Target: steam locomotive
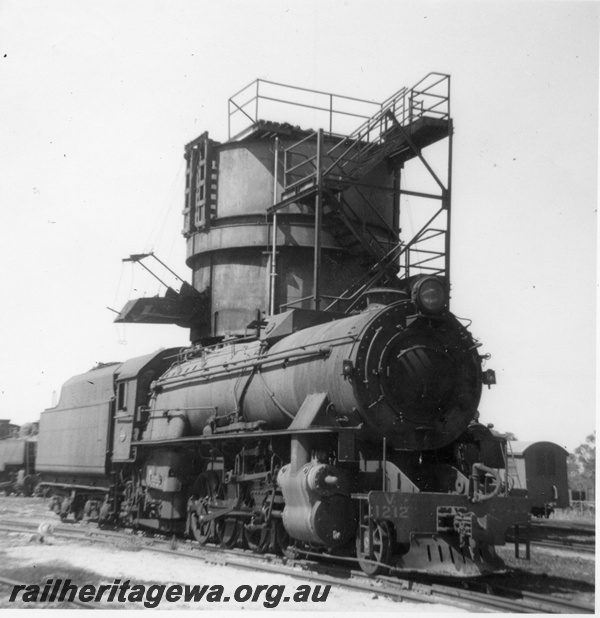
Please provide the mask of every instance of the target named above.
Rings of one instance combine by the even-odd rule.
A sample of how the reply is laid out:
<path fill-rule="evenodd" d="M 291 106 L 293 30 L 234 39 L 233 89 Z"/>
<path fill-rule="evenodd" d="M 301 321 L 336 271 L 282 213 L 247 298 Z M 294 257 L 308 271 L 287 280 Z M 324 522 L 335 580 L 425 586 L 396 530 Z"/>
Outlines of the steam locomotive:
<path fill-rule="evenodd" d="M 391 568 L 466 576 L 502 567 L 493 547 L 504 544 L 507 528 L 528 521 L 529 501 L 510 496 L 497 471 L 506 461 L 502 441 L 477 420 L 482 384 L 493 384 L 493 372 L 484 370 L 478 342 L 449 310 L 449 181 L 432 200 L 441 202 L 442 229 L 428 223 L 408 242 L 399 240 L 400 196 L 417 194 L 400 188 L 399 175 L 409 161 L 422 162 L 425 147 L 452 136 L 448 76 L 431 74 L 411 89 L 403 89 L 369 114 L 357 130 L 341 135 L 331 128 L 336 113 L 348 115 L 327 104 L 330 130 L 307 131 L 258 118 L 259 99 L 283 101 L 252 86 L 251 109 L 234 97 L 230 101 L 230 114 L 257 109 L 250 125 L 221 145 L 204 134 L 186 146 L 185 234 L 194 281 L 159 298 L 130 300 L 116 321 L 177 324 L 190 329 L 191 345 L 183 350 L 168 349 L 120 363 L 103 364 L 65 383 L 57 406 L 41 414 L 36 470 L 57 514 L 192 536 L 200 544 L 215 542 L 224 547 L 247 546 L 258 552 L 278 550 L 289 556 L 322 554 L 355 559 L 367 574 Z M 431 254 L 439 264 L 430 267 L 416 257 Z M 428 249 L 426 243 L 437 239 L 442 248 Z"/>

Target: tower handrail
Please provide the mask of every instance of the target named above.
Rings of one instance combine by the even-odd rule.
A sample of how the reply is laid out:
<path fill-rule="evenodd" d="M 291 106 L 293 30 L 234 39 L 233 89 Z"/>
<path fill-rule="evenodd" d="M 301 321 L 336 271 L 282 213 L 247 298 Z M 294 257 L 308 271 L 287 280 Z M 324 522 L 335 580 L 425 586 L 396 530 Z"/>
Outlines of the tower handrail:
<path fill-rule="evenodd" d="M 235 115 L 241 112 L 250 120 L 250 126 L 259 122 L 260 101 L 265 101 L 305 108 L 327 113 L 328 117 L 329 133 L 333 134 L 334 119 L 338 116 L 344 116 L 365 119 L 370 117 L 370 113 L 360 113 L 351 109 L 350 104 L 357 104 L 378 108 L 380 107 L 380 103 L 370 100 L 285 84 L 259 78 L 253 81 L 230 97 L 228 101 L 228 137 L 232 140 L 232 120 Z M 290 95 L 288 96 L 286 91 L 294 91 L 299 93 L 324 97 L 328 105 L 322 104 L 315 105 L 296 100 Z M 261 93 L 261 85 L 271 86 L 275 92 L 270 95 L 264 93 L 264 86 Z M 249 112 L 245 109 L 254 105 L 254 109 Z M 247 126 L 241 130 L 247 130 Z"/>
<path fill-rule="evenodd" d="M 432 72 L 419 81 L 413 88 L 402 88 L 381 104 L 377 112 L 367 119 L 352 133 L 339 139 L 336 144 L 324 153 L 324 159 L 329 160 L 322 172 L 322 179 L 332 175 L 336 169 L 340 176 L 348 175 L 345 168 L 353 162 L 359 165 L 369 152 L 384 142 L 386 134 L 391 128 L 388 113 L 392 112 L 400 126 L 405 127 L 425 116 L 432 116 L 440 120 L 449 120 L 449 75 Z M 285 185 L 285 189 L 291 189 L 306 182 L 316 175 L 316 170 Z M 286 153 L 297 154 L 296 148 L 306 140 L 303 139 L 285 149 Z M 445 82 L 447 88 L 444 94 L 431 91 L 437 86 Z M 434 76 L 433 82 L 428 84 L 425 81 Z M 348 156 L 354 150 L 354 156 Z M 425 84 L 420 90 L 416 88 Z"/>

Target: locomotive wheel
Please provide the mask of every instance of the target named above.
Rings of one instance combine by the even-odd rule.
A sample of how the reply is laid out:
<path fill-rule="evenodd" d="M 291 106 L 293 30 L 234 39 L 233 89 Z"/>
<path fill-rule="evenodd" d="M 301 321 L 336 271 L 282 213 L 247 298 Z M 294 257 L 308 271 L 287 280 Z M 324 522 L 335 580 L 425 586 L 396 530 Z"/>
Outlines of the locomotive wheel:
<path fill-rule="evenodd" d="M 356 553 L 359 565 L 362 571 L 370 576 L 374 576 L 383 572 L 387 571 L 391 556 L 391 536 L 389 526 L 386 522 L 374 523 L 372 538 L 372 557 L 370 550 L 369 529 L 367 525 L 360 525 L 356 542 Z"/>
<path fill-rule="evenodd" d="M 196 541 L 203 545 L 215 534 L 215 520 L 206 522 L 202 520 L 202 516 L 208 513 L 208 506 L 211 501 L 219 496 L 220 482 L 218 476 L 212 471 L 207 472 L 199 474 L 194 483 L 192 492 L 192 496 L 196 498 L 196 508 L 189 513 L 189 530 Z"/>
<path fill-rule="evenodd" d="M 216 521 L 215 525 L 216 535 L 222 548 L 234 548 L 237 543 L 239 535 L 239 529 L 237 519 L 230 517 L 225 517 Z"/>
<path fill-rule="evenodd" d="M 72 501 L 70 509 L 73 514 L 74 519 L 78 522 L 83 520 L 85 512 L 85 500 L 80 497 L 77 497 Z"/>
<path fill-rule="evenodd" d="M 256 553 L 263 553 L 267 551 L 269 542 L 270 532 L 268 528 L 264 528 L 252 530 L 248 529 L 245 524 L 243 527 L 243 537 L 246 544 L 249 549 Z"/>
<path fill-rule="evenodd" d="M 26 477 L 25 477 L 21 490 L 22 495 L 26 497 L 29 497 L 33 495 L 33 490 L 34 482 L 30 476 Z"/>
<path fill-rule="evenodd" d="M 70 512 L 71 502 L 70 500 L 64 500 L 61 505 L 60 503 L 59 510 L 59 514 L 61 521 L 65 521 L 67 518 Z"/>
<path fill-rule="evenodd" d="M 192 511 L 189 516 L 190 518 L 189 524 L 191 533 L 194 539 L 203 546 L 208 541 L 213 534 L 213 521 L 201 521 L 200 518 L 202 513 L 206 513 L 206 509 L 205 505 L 203 505 Z"/>
<path fill-rule="evenodd" d="M 280 553 L 290 560 L 298 557 L 298 550 L 295 546 L 294 542 L 289 535 L 281 520 L 278 520 L 275 525 L 275 548 L 278 553 Z"/>

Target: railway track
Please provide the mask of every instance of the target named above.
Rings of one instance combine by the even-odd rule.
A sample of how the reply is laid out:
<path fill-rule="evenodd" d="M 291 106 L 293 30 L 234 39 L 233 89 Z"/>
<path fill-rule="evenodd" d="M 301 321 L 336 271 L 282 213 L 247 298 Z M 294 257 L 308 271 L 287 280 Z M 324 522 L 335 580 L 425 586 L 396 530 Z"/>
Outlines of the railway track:
<path fill-rule="evenodd" d="M 422 581 L 422 577 L 411 579 L 404 572 L 401 577 L 390 575 L 370 577 L 348 565 L 326 564 L 309 559 L 288 559 L 275 557 L 271 554 L 256 554 L 249 550 L 226 549 L 208 544 L 200 547 L 193 541 L 142 536 L 125 532 L 117 532 L 91 528 L 82 529 L 58 524 L 53 531 L 53 536 L 66 539 L 83 540 L 95 543 L 114 543 L 120 541 L 135 543 L 137 548 L 146 551 L 188 557 L 219 565 L 285 575 L 298 579 L 391 597 L 397 600 L 428 604 L 445 604 L 472 611 L 486 611 L 524 613 L 594 613 L 594 608 L 557 597 L 550 597 L 503 586 L 491 586 L 483 580 L 471 580 L 465 590 L 463 582 L 431 583 Z M 37 534 L 38 524 L 28 524 L 24 522 L 1 521 L 0 531 L 28 534 Z M 18 585 L 22 582 L 15 582 L 8 585 Z"/>
<path fill-rule="evenodd" d="M 595 534 L 595 523 L 576 522 L 572 523 L 567 521 L 543 520 L 534 520 L 531 524 L 534 529 L 535 527 L 560 530 L 567 530 L 571 532 L 586 534 Z"/>
<path fill-rule="evenodd" d="M 458 588 L 445 587 L 441 591 L 435 583 L 432 587 L 434 591 L 450 599 L 454 596 L 459 599 L 466 599 L 468 603 L 473 603 L 480 609 L 488 609 L 492 611 L 498 611 L 516 613 L 553 613 L 594 614 L 594 608 L 575 603 L 569 600 L 555 597 L 549 598 L 547 596 L 528 593 L 514 589 L 505 588 L 504 592 L 511 596 L 503 597 L 497 593 L 485 593 L 473 591 L 462 591 Z"/>
<path fill-rule="evenodd" d="M 595 553 L 595 526 L 591 524 L 587 525 L 581 524 L 571 525 L 567 522 L 557 522 L 535 521 L 531 523 L 530 532 L 530 542 L 531 546 L 559 550 L 571 550 L 580 553 L 591 554 Z M 507 539 L 511 541 L 514 540 L 509 533 Z"/>
<path fill-rule="evenodd" d="M 541 540 L 530 541 L 532 546 L 542 547 L 565 550 L 566 549 L 584 553 L 588 553 L 592 554 L 595 553 L 595 544 L 591 544 L 582 542 L 560 541 L 555 541 L 545 539 Z"/>
<path fill-rule="evenodd" d="M 111 537 L 118 538 L 141 539 L 138 535 L 119 532 L 112 532 L 91 527 L 82 528 L 66 525 L 53 526 L 57 536 L 68 534 L 85 538 L 95 537 L 100 542 L 108 542 Z M 583 553 L 591 554 L 595 553 L 595 543 L 583 541 L 574 541 L 567 539 L 556 540 L 544 539 L 534 539 L 530 541 L 532 546 L 563 550 L 565 549 Z M 6 520 L 6 525 L 11 525 L 17 526 L 25 525 L 20 522 Z M 221 552 L 230 551 L 234 553 L 240 550 L 228 550 L 219 547 L 217 550 Z M 28 528 L 33 532 L 37 529 L 37 525 L 32 525 Z M 191 541 L 186 541 L 178 540 L 177 543 L 194 543 Z M 245 552 L 255 557 L 260 555 L 253 552 Z M 207 550 L 211 549 L 210 545 L 206 546 Z"/>

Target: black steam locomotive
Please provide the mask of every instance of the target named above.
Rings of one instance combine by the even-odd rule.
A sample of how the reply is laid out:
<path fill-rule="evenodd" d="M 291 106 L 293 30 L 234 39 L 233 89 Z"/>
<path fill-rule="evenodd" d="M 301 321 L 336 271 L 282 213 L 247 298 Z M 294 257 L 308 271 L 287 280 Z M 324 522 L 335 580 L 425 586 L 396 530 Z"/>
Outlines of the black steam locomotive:
<path fill-rule="evenodd" d="M 529 501 L 510 497 L 496 469 L 504 466 L 503 444 L 477 421 L 482 384 L 493 383 L 493 372 L 483 371 L 478 342 L 449 310 L 449 190 L 426 164 L 442 189 L 439 196 L 401 189 L 400 172 L 412 160 L 423 164 L 423 148 L 451 136 L 448 76 L 431 74 L 412 89 L 403 89 L 372 112 L 355 132 L 340 135 L 331 127 L 338 111 L 328 98 L 329 131 L 303 131 L 291 125 L 258 120 L 259 100 L 284 100 L 258 89 L 249 103 L 230 99 L 230 114 L 257 112 L 250 125 L 221 145 L 204 134 L 186 146 L 187 168 L 185 230 L 193 282 L 160 298 L 131 300 L 117 320 L 123 322 L 173 323 L 191 329 L 191 346 L 183 350 L 169 349 L 121 363 L 102 365 L 65 383 L 58 406 L 41 414 L 37 469 L 54 510 L 60 514 L 189 535 L 198 541 L 299 555 L 323 554 L 357 558 L 362 569 L 371 574 L 390 567 L 467 576 L 501 567 L 493 546 L 504 544 L 507 528 L 528 520 Z M 410 241 L 400 241 L 400 199 L 405 194 L 440 202 L 442 223 L 429 221 Z"/>

